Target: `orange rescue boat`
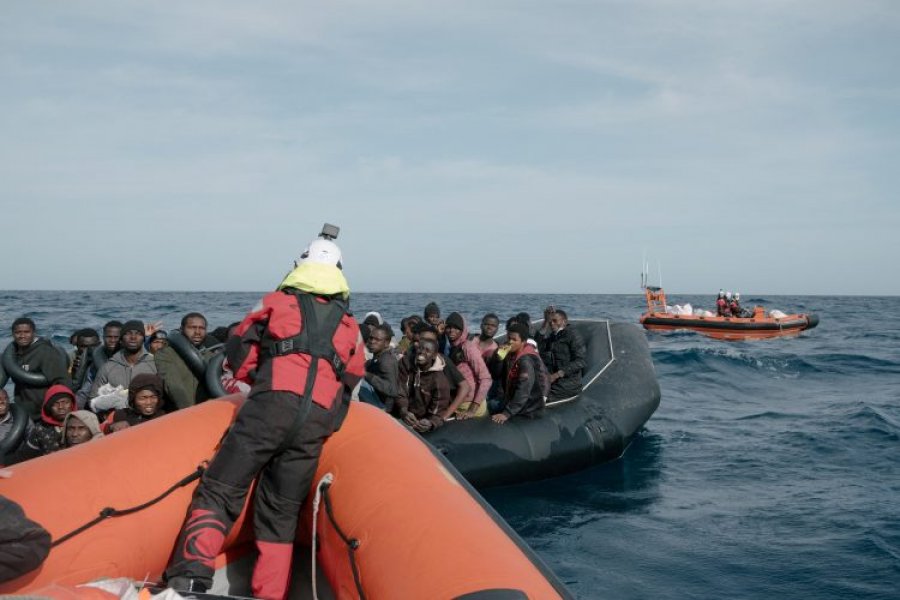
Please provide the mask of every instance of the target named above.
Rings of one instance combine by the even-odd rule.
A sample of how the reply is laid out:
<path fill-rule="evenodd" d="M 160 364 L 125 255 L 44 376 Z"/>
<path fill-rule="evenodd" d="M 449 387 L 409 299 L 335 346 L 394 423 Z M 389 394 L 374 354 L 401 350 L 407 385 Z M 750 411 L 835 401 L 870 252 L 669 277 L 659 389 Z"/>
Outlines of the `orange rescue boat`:
<path fill-rule="evenodd" d="M 302 514 L 290 597 L 311 597 L 314 585 L 320 597 L 384 599 L 407 598 L 570 598 L 570 593 L 538 557 L 453 468 L 411 432 L 382 411 L 354 401 L 342 428 L 325 443 L 312 491 Z M 46 561 L 37 569 L 0 586 L 1 594 L 35 594 L 47 597 L 97 597 L 97 588 L 77 586 L 101 578 L 125 578 L 138 582 L 158 582 L 172 552 L 197 481 L 198 467 L 210 459 L 244 399 L 239 394 L 184 409 L 104 438 L 10 467 L 12 478 L 0 480 L 0 493 L 21 505 L 27 516 L 49 531 L 55 543 Z M 227 540 L 210 594 L 247 595 L 252 564 L 252 518 L 246 518 L 246 507 Z"/>
<path fill-rule="evenodd" d="M 729 317 L 673 314 L 668 308 L 664 290 L 660 287 L 644 286 L 648 310 L 640 318 L 640 322 L 646 330 L 662 331 L 691 330 L 716 339 L 727 340 L 741 340 L 764 339 L 797 335 L 802 331 L 816 327 L 819 320 L 815 314 L 792 314 L 775 317 L 767 314 L 763 306 L 755 306 L 750 317 Z"/>

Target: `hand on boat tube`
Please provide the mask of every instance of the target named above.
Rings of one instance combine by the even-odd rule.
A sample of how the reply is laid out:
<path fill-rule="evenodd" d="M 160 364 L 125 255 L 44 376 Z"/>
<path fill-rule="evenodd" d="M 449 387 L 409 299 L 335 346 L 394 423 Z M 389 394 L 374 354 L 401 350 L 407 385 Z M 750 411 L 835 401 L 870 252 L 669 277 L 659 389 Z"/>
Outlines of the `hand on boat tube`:
<path fill-rule="evenodd" d="M 510 417 L 503 413 L 500 413 L 493 416 L 492 419 L 493 422 L 501 425 L 508 421 L 509 418 Z"/>

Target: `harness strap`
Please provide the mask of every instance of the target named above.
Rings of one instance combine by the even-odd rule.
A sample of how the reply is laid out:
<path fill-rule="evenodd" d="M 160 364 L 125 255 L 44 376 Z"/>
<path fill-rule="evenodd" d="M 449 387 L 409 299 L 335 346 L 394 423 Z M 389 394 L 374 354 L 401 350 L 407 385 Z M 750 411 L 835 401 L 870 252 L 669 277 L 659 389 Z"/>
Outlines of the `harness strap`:
<path fill-rule="evenodd" d="M 306 420 L 311 409 L 313 391 L 318 372 L 320 357 L 329 360 L 338 378 L 342 379 L 345 368 L 345 364 L 340 358 L 334 348 L 333 337 L 346 311 L 342 303 L 336 303 L 338 310 L 331 310 L 326 321 L 320 324 L 316 303 L 311 295 L 304 293 L 295 293 L 301 315 L 301 333 L 283 341 L 303 339 L 302 344 L 305 348 L 292 346 L 291 353 L 305 353 L 310 355 L 310 362 L 303 393 L 300 399 L 300 405 L 290 428 L 278 448 L 278 453 L 285 451 Z M 310 346 L 311 334 L 319 340 L 318 344 L 330 348 L 325 352 L 317 351 Z"/>

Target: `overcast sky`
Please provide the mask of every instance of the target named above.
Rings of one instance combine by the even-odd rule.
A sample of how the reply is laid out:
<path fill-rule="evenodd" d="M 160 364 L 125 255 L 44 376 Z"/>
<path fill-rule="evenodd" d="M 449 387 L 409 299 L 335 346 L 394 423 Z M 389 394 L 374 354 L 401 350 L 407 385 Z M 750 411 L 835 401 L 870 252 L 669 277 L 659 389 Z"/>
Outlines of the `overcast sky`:
<path fill-rule="evenodd" d="M 325 221 L 340 225 L 347 277 L 356 291 L 636 293 L 644 253 L 671 292 L 715 293 L 721 286 L 752 294 L 900 294 L 900 1 L 721 0 L 318 2 L 129 2 L 4 0 L 0 6 L 0 288 L 11 289 L 270 290 Z"/>

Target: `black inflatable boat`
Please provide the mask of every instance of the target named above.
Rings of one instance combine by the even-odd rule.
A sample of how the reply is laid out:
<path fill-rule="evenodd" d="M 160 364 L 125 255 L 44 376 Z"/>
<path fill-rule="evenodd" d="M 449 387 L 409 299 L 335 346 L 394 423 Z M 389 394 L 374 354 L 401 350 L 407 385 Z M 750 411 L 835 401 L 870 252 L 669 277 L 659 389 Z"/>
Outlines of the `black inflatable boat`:
<path fill-rule="evenodd" d="M 588 320 L 570 320 L 568 326 L 577 330 L 586 342 L 587 354 L 582 394 L 571 398 L 549 403 L 542 417 L 535 419 L 514 418 L 503 425 L 497 425 L 487 418 L 448 422 L 445 426 L 424 436 L 425 440 L 441 453 L 476 487 L 483 488 L 554 477 L 618 458 L 658 407 L 660 400 L 660 391 L 645 334 L 637 327 L 630 324 Z"/>

